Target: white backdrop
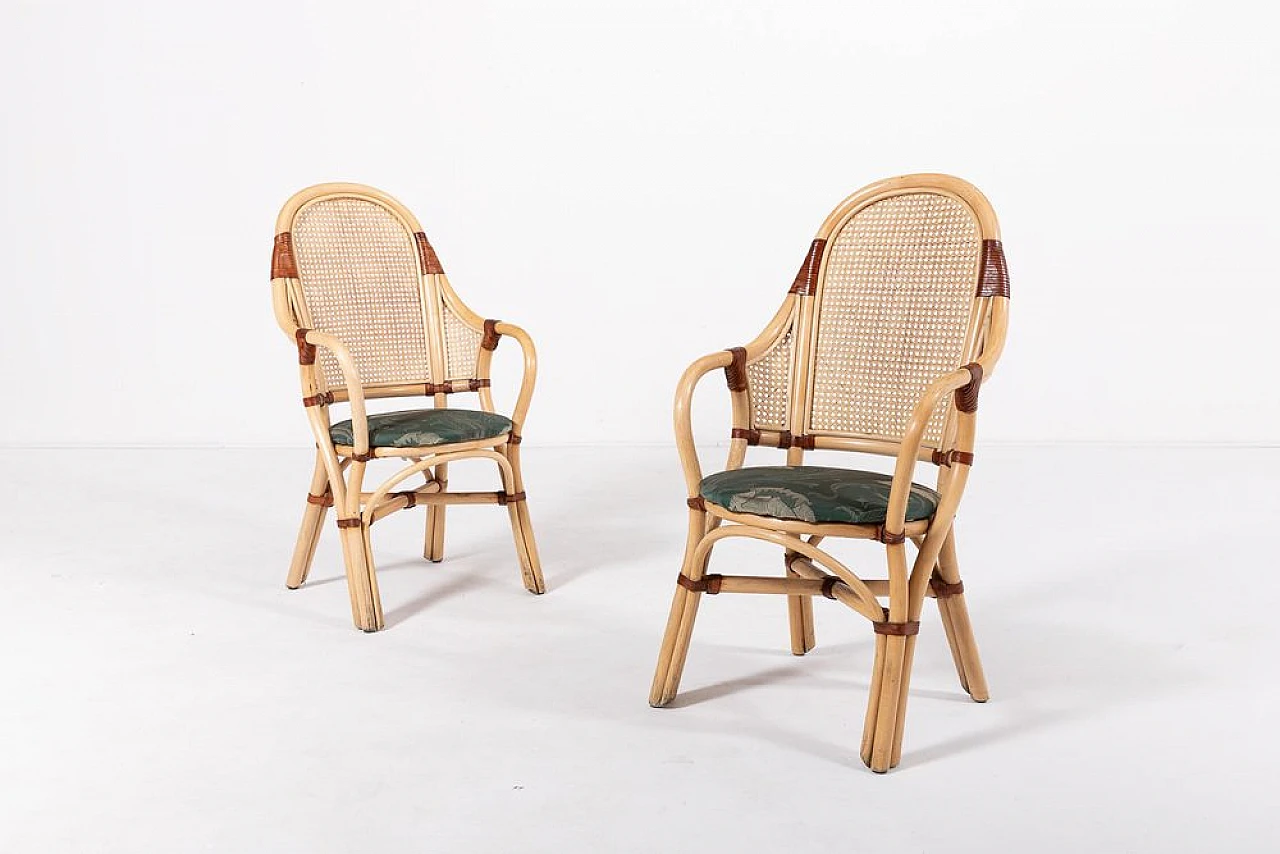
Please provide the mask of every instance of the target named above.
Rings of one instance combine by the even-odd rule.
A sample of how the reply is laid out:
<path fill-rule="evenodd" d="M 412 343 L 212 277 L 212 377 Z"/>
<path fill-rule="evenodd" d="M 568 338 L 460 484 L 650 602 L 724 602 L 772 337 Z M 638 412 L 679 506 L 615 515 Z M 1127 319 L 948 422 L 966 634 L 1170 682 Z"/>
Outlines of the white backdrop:
<path fill-rule="evenodd" d="M 1263 4 L 1205 3 L 607 3 L 332 3 L 274 4 L 6 4 L 0 24 L 4 332 L 0 348 L 8 374 L 0 444 L 307 445 L 293 352 L 271 319 L 267 265 L 276 210 L 293 191 L 320 180 L 360 180 L 396 194 L 418 214 L 463 297 L 480 313 L 524 324 L 539 343 L 543 369 L 527 432 L 531 443 L 670 442 L 669 403 L 678 374 L 693 357 L 752 338 L 782 299 L 818 223 L 844 195 L 876 179 L 912 171 L 951 171 L 983 188 L 1000 214 L 1013 282 L 1014 316 L 1006 361 L 984 396 L 983 440 L 1280 442 L 1280 397 L 1263 376 L 1276 365 L 1277 272 L 1277 60 Z M 710 439 L 724 437 L 713 408 L 700 418 Z"/>

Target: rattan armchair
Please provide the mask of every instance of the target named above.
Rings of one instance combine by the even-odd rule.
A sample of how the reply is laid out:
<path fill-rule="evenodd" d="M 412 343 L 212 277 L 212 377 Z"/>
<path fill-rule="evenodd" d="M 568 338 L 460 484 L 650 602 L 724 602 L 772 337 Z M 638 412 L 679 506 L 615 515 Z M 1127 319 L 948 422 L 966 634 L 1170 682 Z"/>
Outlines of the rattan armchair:
<path fill-rule="evenodd" d="M 426 506 L 425 559 L 441 561 L 444 553 L 445 509 L 450 504 L 500 504 L 508 510 L 525 588 L 536 594 L 545 590 L 521 475 L 519 445 L 536 375 L 536 354 L 530 337 L 516 325 L 481 318 L 466 307 L 453 290 L 435 252 L 414 216 L 396 200 L 373 188 L 355 184 L 322 184 L 300 191 L 286 203 L 277 220 L 271 273 L 275 314 L 281 328 L 298 349 L 304 406 L 317 446 L 316 464 L 286 586 L 296 590 L 308 575 L 327 508 L 335 506 L 355 626 L 369 633 L 383 628 L 384 622 L 370 542 L 370 526 L 390 513 L 418 505 Z M 490 363 L 503 336 L 516 340 L 523 352 L 523 378 L 511 417 L 495 413 L 490 390 Z M 486 459 L 497 465 L 503 489 L 492 492 L 448 492 L 448 464 L 465 459 Z M 365 400 L 388 397 L 426 399 L 430 407 L 367 415 Z M 395 458 L 406 465 L 371 491 L 363 491 L 368 462 Z M 477 393 L 479 409 L 449 408 L 449 395 Z M 333 423 L 330 407 L 347 403 L 350 419 Z M 418 473 L 426 482 L 410 489 L 393 490 Z"/>
<path fill-rule="evenodd" d="M 860 756 L 873 771 L 884 772 L 899 763 L 912 662 L 924 599 L 935 597 L 962 687 L 979 703 L 988 700 L 988 690 L 970 624 L 957 562 L 953 520 L 972 465 L 979 386 L 998 360 L 1006 337 L 1008 280 L 996 217 L 985 197 L 972 185 L 951 176 L 920 173 L 870 185 L 844 200 L 822 224 L 787 298 L 764 332 L 749 344 L 703 357 L 686 369 L 675 396 L 675 431 L 689 496 L 688 541 L 649 699 L 654 707 L 671 703 L 677 692 L 702 594 L 766 593 L 788 595 L 792 652 L 800 656 L 815 646 L 811 597 L 833 598 L 869 620 L 875 632 L 875 656 Z M 700 377 L 724 368 L 732 403 L 732 430 L 726 470 L 704 478 L 691 433 L 690 402 Z M 732 536 L 759 540 L 784 548 L 785 572 L 780 577 L 707 574 L 713 545 Z M 885 545 L 888 578 L 867 581 L 820 547 L 825 539 L 870 539 Z M 893 476 L 803 464 L 806 449 L 854 451 L 896 457 Z M 751 444 L 785 449 L 787 466 L 742 467 Z M 913 482 L 920 462 L 937 466 L 936 490 Z M 908 540 L 917 548 L 914 561 L 908 560 Z"/>

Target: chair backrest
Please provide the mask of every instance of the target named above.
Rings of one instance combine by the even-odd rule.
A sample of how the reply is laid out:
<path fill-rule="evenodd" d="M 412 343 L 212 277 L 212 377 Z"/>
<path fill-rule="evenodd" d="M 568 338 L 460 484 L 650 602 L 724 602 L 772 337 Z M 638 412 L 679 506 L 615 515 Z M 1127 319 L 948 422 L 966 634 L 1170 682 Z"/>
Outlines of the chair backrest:
<path fill-rule="evenodd" d="M 823 223 L 781 310 L 765 332 L 744 350 L 751 433 L 778 433 L 783 446 L 810 447 L 818 437 L 839 440 L 821 444 L 895 454 L 920 395 L 938 377 L 978 358 L 983 353 L 994 303 L 1008 300 L 1008 282 L 996 219 L 989 203 L 976 188 L 950 175 L 909 175 L 874 184 L 848 197 Z M 924 432 L 925 449 L 947 449 L 952 435 L 953 396 L 943 397 Z"/>
<path fill-rule="evenodd" d="M 272 264 L 272 282 L 284 289 L 286 317 L 278 318 L 288 333 L 290 324 L 333 334 L 348 347 L 369 397 L 408 393 L 408 386 L 428 386 L 474 379 L 486 322 L 463 305 L 448 283 L 439 259 L 415 217 L 393 197 L 364 185 L 331 183 L 313 186 L 299 192 L 286 203 L 278 218 Z M 342 378 L 335 358 L 322 348 L 318 356 L 322 375 L 327 386 L 342 388 Z"/>

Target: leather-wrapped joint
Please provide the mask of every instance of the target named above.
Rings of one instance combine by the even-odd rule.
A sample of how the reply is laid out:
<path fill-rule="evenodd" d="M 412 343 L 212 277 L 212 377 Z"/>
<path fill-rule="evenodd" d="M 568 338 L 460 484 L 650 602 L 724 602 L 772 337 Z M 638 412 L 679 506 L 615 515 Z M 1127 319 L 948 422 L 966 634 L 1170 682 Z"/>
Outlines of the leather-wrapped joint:
<path fill-rule="evenodd" d="M 298 351 L 299 360 L 299 364 L 305 366 L 314 365 L 317 357 L 317 349 L 315 345 L 307 342 L 306 337 L 311 330 L 307 328 L 298 328 L 295 332 L 295 339 Z"/>
<path fill-rule="evenodd" d="M 350 458 L 352 460 L 358 462 L 367 462 L 376 458 L 374 452 L 371 448 L 369 451 L 363 454 L 357 453 L 353 453 Z"/>
<path fill-rule="evenodd" d="M 411 490 L 392 493 L 392 496 L 397 497 L 402 497 L 406 499 L 406 503 L 404 509 L 414 508 L 417 504 L 418 492 Z"/>
<path fill-rule="evenodd" d="M 873 623 L 874 632 L 881 635 L 906 637 L 918 635 L 921 622 L 917 621 L 892 622 L 887 620 Z"/>
<path fill-rule="evenodd" d="M 274 239 L 271 267 L 271 279 L 285 278 L 298 279 L 298 272 L 293 248 L 291 232 L 283 232 L 276 235 Z"/>
<path fill-rule="evenodd" d="M 970 373 L 970 382 L 955 391 L 955 403 L 958 410 L 965 413 L 973 413 L 977 410 L 979 392 L 983 377 L 983 368 L 978 362 L 971 362 L 962 367 Z"/>
<path fill-rule="evenodd" d="M 308 408 L 316 406 L 327 405 L 334 403 L 335 399 L 333 392 L 329 391 L 324 391 L 310 396 L 302 397 L 303 407 Z"/>
<path fill-rule="evenodd" d="M 1001 241 L 987 238 L 982 244 L 979 281 L 976 293 L 976 297 L 1010 297 L 1010 281 Z"/>
<path fill-rule="evenodd" d="M 840 579 L 836 576 L 832 575 L 828 575 L 823 579 L 821 593 L 825 598 L 835 600 L 836 598 L 834 591 L 836 586 L 840 583 Z"/>
<path fill-rule="evenodd" d="M 328 491 L 320 495 L 308 493 L 306 499 L 308 504 L 325 507 L 329 507 L 333 506 L 334 501 L 332 492 Z"/>
<path fill-rule="evenodd" d="M 746 369 L 746 350 L 741 346 L 727 349 L 732 356 L 731 363 L 724 368 L 727 386 L 731 392 L 741 392 L 747 390 L 748 384 Z"/>
<path fill-rule="evenodd" d="M 485 319 L 483 325 L 483 333 L 480 345 L 481 349 L 491 351 L 496 350 L 501 334 L 496 330 L 496 326 L 500 321 L 492 319 Z"/>
<path fill-rule="evenodd" d="M 706 508 L 706 504 L 705 499 L 701 496 L 697 496 L 693 497 L 687 498 L 686 503 L 689 509 L 700 512 L 705 512 Z"/>
<path fill-rule="evenodd" d="M 522 436 L 519 434 L 512 431 L 509 435 L 508 442 L 506 442 L 510 445 L 517 445 L 521 444 L 522 440 Z"/>
<path fill-rule="evenodd" d="M 940 599 L 963 594 L 964 590 L 963 582 L 959 581 L 953 584 L 947 582 L 935 574 L 930 580 L 929 585 L 936 598 Z"/>
<path fill-rule="evenodd" d="M 445 273 L 442 265 L 435 251 L 424 232 L 415 232 L 414 236 L 417 247 L 421 271 L 424 275 L 439 274 Z"/>
<path fill-rule="evenodd" d="M 497 497 L 497 503 L 504 506 L 508 504 L 521 502 L 526 500 L 526 493 L 523 491 L 512 493 L 500 492 L 494 493 Z"/>
<path fill-rule="evenodd" d="M 723 579 L 723 575 L 715 574 L 707 574 L 703 578 L 696 580 L 689 578 L 682 573 L 677 575 L 677 585 L 691 592 L 700 593 L 704 592 L 710 595 L 716 595 L 720 593 Z"/>
<path fill-rule="evenodd" d="M 888 531 L 883 525 L 878 527 L 876 540 L 886 545 L 897 545 L 905 543 L 906 539 L 905 533 L 895 533 Z"/>
<path fill-rule="evenodd" d="M 742 428 L 734 427 L 731 432 L 731 439 L 744 439 L 749 446 L 756 446 L 760 444 L 761 438 L 761 434 L 760 430 L 753 428 Z"/>
<path fill-rule="evenodd" d="M 968 466 L 972 466 L 974 462 L 974 454 L 970 452 L 966 452 L 953 449 L 947 451 L 943 451 L 935 449 L 932 453 L 931 458 L 932 464 L 942 467 L 944 466 L 949 467 L 954 463 Z"/>
<path fill-rule="evenodd" d="M 337 521 L 337 527 L 341 529 L 359 528 L 363 527 L 363 521 L 362 517 L 355 517 L 353 518 L 339 518 Z"/>
<path fill-rule="evenodd" d="M 789 293 L 796 294 L 802 296 L 811 295 L 815 293 L 820 268 L 826 243 L 826 239 L 816 239 L 812 242 L 804 261 L 791 286 Z"/>

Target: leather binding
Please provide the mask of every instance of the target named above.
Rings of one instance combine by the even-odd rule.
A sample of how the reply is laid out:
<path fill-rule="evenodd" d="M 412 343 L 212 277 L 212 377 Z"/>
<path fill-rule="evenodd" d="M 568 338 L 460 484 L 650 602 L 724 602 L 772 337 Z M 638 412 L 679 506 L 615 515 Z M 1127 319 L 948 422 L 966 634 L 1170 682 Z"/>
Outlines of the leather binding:
<path fill-rule="evenodd" d="M 1010 297 L 1010 282 L 1005 258 L 1000 240 L 989 239 L 982 242 L 982 249 L 980 274 L 976 297 Z"/>
<path fill-rule="evenodd" d="M 298 328 L 295 332 L 295 340 L 297 345 L 300 365 L 313 365 L 316 360 L 317 350 L 316 346 L 306 341 L 306 335 L 312 330 L 305 328 Z"/>
<path fill-rule="evenodd" d="M 285 232 L 276 235 L 274 241 L 271 265 L 271 279 L 289 278 L 298 279 L 298 274 L 295 257 L 293 251 L 291 233 Z"/>
<path fill-rule="evenodd" d="M 423 274 L 442 274 L 444 271 L 440 261 L 424 232 L 415 232 L 414 236 L 417 246 L 421 269 Z"/>
<path fill-rule="evenodd" d="M 731 392 L 739 392 L 747 390 L 746 357 L 746 349 L 741 347 L 735 347 L 728 350 L 732 355 L 732 362 L 724 369 L 728 387 Z"/>
<path fill-rule="evenodd" d="M 978 404 L 978 396 L 983 374 L 983 370 L 980 364 L 974 362 L 962 366 L 969 372 L 971 379 L 969 383 L 955 391 L 955 402 L 958 410 L 965 413 L 972 413 L 976 411 Z"/>
<path fill-rule="evenodd" d="M 814 294 L 816 290 L 816 285 L 826 241 L 822 239 L 815 239 L 811 244 L 810 248 L 789 292 L 801 296 Z"/>
<path fill-rule="evenodd" d="M 482 349 L 491 351 L 496 350 L 501 335 L 496 329 L 496 324 L 501 321 L 490 319 L 485 319 L 483 326 L 483 336 L 480 345 Z"/>
<path fill-rule="evenodd" d="M 521 502 L 526 500 L 526 493 L 522 491 L 510 494 L 503 492 L 499 492 L 495 493 L 498 499 L 497 503 L 504 506 L 511 503 Z"/>

